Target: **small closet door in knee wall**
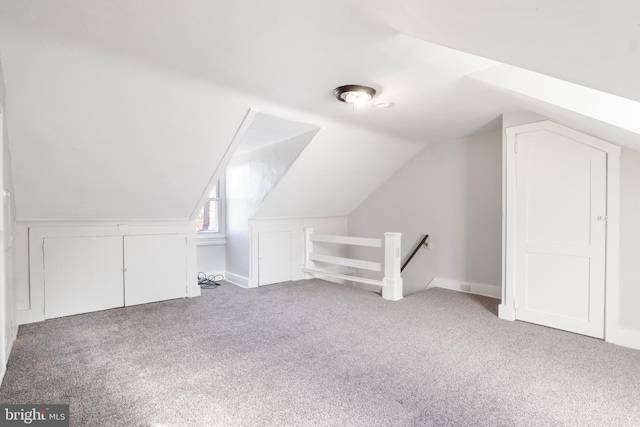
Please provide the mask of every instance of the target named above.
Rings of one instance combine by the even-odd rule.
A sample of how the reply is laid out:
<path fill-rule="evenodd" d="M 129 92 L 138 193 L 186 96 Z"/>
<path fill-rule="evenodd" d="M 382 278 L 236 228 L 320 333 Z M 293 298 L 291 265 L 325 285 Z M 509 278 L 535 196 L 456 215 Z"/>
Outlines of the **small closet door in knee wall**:
<path fill-rule="evenodd" d="M 170 234 L 166 235 L 124 236 L 125 304 L 127 306 L 170 299 L 186 297 L 187 290 L 186 236 L 182 234 Z"/>
<path fill-rule="evenodd" d="M 124 306 L 122 274 L 122 238 L 118 236 L 104 236 L 102 237 L 48 237 L 43 240 L 45 299 L 45 318 L 48 319 Z"/>
<path fill-rule="evenodd" d="M 292 233 L 289 231 L 274 231 L 272 232 L 260 232 L 258 236 L 259 258 L 259 286 L 266 285 L 288 281 L 292 280 L 292 252 L 291 248 L 292 240 Z"/>

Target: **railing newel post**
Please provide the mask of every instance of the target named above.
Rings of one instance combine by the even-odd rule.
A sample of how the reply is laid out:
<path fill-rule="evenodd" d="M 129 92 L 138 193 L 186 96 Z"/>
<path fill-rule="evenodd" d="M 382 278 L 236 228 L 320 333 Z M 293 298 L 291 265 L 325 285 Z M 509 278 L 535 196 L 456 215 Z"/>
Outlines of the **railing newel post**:
<path fill-rule="evenodd" d="M 400 274 L 401 270 L 401 233 L 395 233 L 387 232 L 385 235 L 385 243 L 384 278 L 383 280 L 385 284 L 382 291 L 382 297 L 388 300 L 397 301 L 403 298 L 403 281 Z"/>
<path fill-rule="evenodd" d="M 308 227 L 304 229 L 304 234 L 305 238 L 304 243 L 304 261 L 303 268 L 306 269 L 311 270 L 315 269 L 315 263 L 310 258 L 310 256 L 313 251 L 313 241 L 311 240 L 311 236 L 313 233 L 313 228 Z M 311 274 L 305 272 L 305 278 L 308 279 L 315 277 Z"/>

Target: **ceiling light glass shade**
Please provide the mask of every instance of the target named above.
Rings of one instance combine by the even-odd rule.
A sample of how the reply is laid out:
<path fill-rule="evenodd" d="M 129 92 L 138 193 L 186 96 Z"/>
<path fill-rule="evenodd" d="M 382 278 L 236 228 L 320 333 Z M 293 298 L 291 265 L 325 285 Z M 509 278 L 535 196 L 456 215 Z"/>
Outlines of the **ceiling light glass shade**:
<path fill-rule="evenodd" d="M 365 103 L 371 100 L 375 95 L 376 91 L 372 88 L 367 86 L 357 85 L 344 85 L 346 86 L 341 86 L 333 90 L 333 92 L 337 99 L 341 101 L 346 103 L 360 105 Z"/>

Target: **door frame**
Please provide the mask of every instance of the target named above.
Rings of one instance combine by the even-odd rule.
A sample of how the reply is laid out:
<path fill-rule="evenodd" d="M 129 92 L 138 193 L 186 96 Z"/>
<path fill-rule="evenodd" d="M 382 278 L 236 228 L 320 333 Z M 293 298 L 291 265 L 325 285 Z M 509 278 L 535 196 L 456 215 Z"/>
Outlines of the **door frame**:
<path fill-rule="evenodd" d="M 604 339 L 608 342 L 617 343 L 619 310 L 619 248 L 620 220 L 619 216 L 620 180 L 620 147 L 558 124 L 549 120 L 539 122 L 504 128 L 503 143 L 503 213 L 502 217 L 503 243 L 502 302 L 499 307 L 499 318 L 513 321 L 516 317 L 515 294 L 515 281 L 516 181 L 516 144 L 518 135 L 536 131 L 546 130 L 592 147 L 606 153 L 606 167 L 607 191 L 606 202 L 607 214 L 605 260 L 605 314 Z"/>

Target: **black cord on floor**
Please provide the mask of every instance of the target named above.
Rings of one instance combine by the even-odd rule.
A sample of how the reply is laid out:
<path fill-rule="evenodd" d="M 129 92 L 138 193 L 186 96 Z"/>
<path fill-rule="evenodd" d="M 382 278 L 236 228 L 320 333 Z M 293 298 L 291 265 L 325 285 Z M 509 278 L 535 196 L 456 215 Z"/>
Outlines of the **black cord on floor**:
<path fill-rule="evenodd" d="M 224 276 L 220 274 L 221 275 L 211 275 L 207 276 L 204 272 L 198 272 L 198 285 L 203 289 L 214 289 L 221 285 L 221 281 L 224 280 Z"/>

